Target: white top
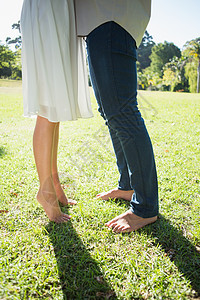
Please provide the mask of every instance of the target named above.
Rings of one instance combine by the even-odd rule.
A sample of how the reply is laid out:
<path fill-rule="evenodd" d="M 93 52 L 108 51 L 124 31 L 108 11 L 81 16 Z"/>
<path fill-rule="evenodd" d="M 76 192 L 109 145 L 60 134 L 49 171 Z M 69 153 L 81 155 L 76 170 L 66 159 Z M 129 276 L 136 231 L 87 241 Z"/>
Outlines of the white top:
<path fill-rule="evenodd" d="M 137 46 L 139 46 L 148 23 L 150 18 L 151 10 L 151 0 L 75 0 L 76 13 L 77 25 L 77 32 L 78 36 L 86 36 L 94 29 L 100 25 L 108 21 L 114 21 L 128 31 L 136 41 Z"/>
<path fill-rule="evenodd" d="M 21 16 L 22 42 L 22 56 L 23 86 L 24 116 L 30 116 L 39 115 L 46 118 L 52 122 L 56 122 L 70 120 L 75 120 L 80 117 L 87 118 L 92 116 L 92 110 L 89 96 L 88 81 L 86 65 L 85 52 L 82 46 L 81 38 L 77 38 L 76 30 L 74 4 L 74 0 L 24 0 Z"/>

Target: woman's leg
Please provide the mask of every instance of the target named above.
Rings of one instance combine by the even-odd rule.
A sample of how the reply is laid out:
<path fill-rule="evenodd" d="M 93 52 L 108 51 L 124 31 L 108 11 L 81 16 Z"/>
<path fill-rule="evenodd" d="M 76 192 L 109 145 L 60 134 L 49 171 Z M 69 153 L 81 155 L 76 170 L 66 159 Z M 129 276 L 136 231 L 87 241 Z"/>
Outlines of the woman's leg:
<path fill-rule="evenodd" d="M 64 205 L 69 205 L 67 204 L 74 205 L 78 202 L 74 201 L 76 200 L 68 199 L 66 196 L 61 186 L 58 173 L 57 161 L 58 151 L 59 133 L 59 128 L 60 124 L 58 122 L 55 127 L 53 143 L 52 163 L 52 175 L 55 191 L 58 199 L 60 203 L 61 203 Z"/>
<path fill-rule="evenodd" d="M 40 183 L 40 187 L 38 192 L 37 197 L 38 202 L 42 205 L 47 215 L 51 221 L 55 221 L 57 223 L 67 222 L 71 217 L 66 214 L 62 213 L 59 206 L 57 196 L 56 194 L 52 177 L 52 164 L 53 144 L 55 129 L 58 123 L 53 123 L 42 117 L 38 116 L 37 119 L 34 133 L 33 138 L 33 147 L 35 160 L 39 178 Z"/>

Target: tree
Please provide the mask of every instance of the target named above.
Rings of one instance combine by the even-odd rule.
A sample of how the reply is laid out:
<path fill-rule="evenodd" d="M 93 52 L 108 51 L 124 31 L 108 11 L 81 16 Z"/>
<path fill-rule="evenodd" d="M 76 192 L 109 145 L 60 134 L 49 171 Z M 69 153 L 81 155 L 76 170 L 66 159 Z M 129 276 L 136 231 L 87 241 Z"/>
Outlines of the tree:
<path fill-rule="evenodd" d="M 152 90 L 159 90 L 162 85 L 162 80 L 159 75 L 158 73 L 152 72 L 150 68 L 146 68 L 144 71 L 144 76 L 146 76 L 149 89 Z"/>
<path fill-rule="evenodd" d="M 163 74 L 163 68 L 166 63 L 175 56 L 179 58 L 181 57 L 181 52 L 179 48 L 172 43 L 169 43 L 165 41 L 164 43 L 160 43 L 156 45 L 153 46 L 151 56 L 150 54 L 151 63 L 150 68 L 153 73 L 158 73 L 161 78 Z"/>
<path fill-rule="evenodd" d="M 173 91 L 173 88 L 176 81 L 176 72 L 170 68 L 168 68 L 164 70 L 163 79 L 163 84 L 167 85 L 165 86 L 169 86 L 171 87 L 171 91 Z"/>
<path fill-rule="evenodd" d="M 6 40 L 7 46 L 3 45 L 0 46 L 0 77 L 10 77 L 13 79 L 21 79 L 22 77 L 21 64 L 21 46 L 22 42 L 21 39 L 21 35 L 13 39 L 12 40 L 9 36 Z M 17 22 L 12 25 L 12 29 L 18 30 L 20 34 L 20 21 Z M 12 51 L 8 46 L 12 44 L 15 44 L 15 51 Z"/>
<path fill-rule="evenodd" d="M 12 67 L 12 79 L 22 79 L 22 75 L 21 60 L 21 49 L 18 49 L 18 50 L 14 52 L 15 56 L 15 61 Z"/>
<path fill-rule="evenodd" d="M 188 42 L 184 45 L 184 54 L 192 58 L 188 64 L 188 65 L 186 68 L 188 75 L 188 77 L 190 77 L 189 74 L 192 70 L 192 66 L 194 66 L 196 60 L 197 68 L 197 76 L 196 92 L 199 93 L 200 91 L 200 36 L 199 38 L 192 40 Z"/>
<path fill-rule="evenodd" d="M 138 78 L 138 89 L 142 89 L 143 90 L 147 88 L 148 86 L 148 81 L 147 77 L 143 72 L 139 71 L 137 74 Z"/>
<path fill-rule="evenodd" d="M 181 58 L 175 57 L 173 57 L 168 63 L 167 62 L 163 68 L 163 84 L 169 87 L 170 87 L 171 91 L 188 91 L 188 81 L 185 76 L 185 71 L 184 67 L 186 63 L 186 58 L 182 56 Z"/>
<path fill-rule="evenodd" d="M 140 63 L 139 67 L 139 71 L 140 71 L 150 66 L 151 62 L 150 57 L 152 50 L 152 49 L 155 44 L 153 40 L 153 38 L 146 30 L 145 33 L 142 39 L 142 41 L 137 51 L 138 55 L 138 62 Z"/>
<path fill-rule="evenodd" d="M 3 77 L 10 77 L 12 73 L 12 66 L 15 62 L 16 57 L 14 53 L 7 47 L 9 46 L 1 45 L 0 46 L 0 78 Z"/>
<path fill-rule="evenodd" d="M 188 78 L 189 86 L 189 90 L 192 94 L 193 93 L 197 92 L 197 71 L 198 63 L 197 59 L 196 59 L 188 60 L 185 66 L 185 73 L 187 80 Z"/>
<path fill-rule="evenodd" d="M 15 44 L 15 47 L 16 49 L 21 48 L 22 42 L 21 35 L 20 35 L 14 39 L 12 39 L 9 37 L 7 37 L 6 42 L 8 45 L 13 44 Z M 19 22 L 13 24 L 12 27 L 12 29 L 18 30 L 20 34 L 20 21 L 17 21 Z"/>

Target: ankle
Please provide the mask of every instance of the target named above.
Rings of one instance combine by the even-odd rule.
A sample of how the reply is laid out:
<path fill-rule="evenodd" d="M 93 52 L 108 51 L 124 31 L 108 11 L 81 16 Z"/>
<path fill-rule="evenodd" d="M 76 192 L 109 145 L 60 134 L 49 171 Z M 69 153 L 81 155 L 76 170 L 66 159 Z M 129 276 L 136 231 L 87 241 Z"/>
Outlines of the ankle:
<path fill-rule="evenodd" d="M 37 194 L 37 195 L 45 197 L 43 196 L 54 195 L 56 194 L 55 191 L 54 187 L 52 185 L 52 187 L 48 189 L 43 187 L 44 188 L 40 187 Z"/>
<path fill-rule="evenodd" d="M 52 173 L 52 177 L 53 181 L 58 181 L 59 183 L 59 178 L 58 173 Z"/>

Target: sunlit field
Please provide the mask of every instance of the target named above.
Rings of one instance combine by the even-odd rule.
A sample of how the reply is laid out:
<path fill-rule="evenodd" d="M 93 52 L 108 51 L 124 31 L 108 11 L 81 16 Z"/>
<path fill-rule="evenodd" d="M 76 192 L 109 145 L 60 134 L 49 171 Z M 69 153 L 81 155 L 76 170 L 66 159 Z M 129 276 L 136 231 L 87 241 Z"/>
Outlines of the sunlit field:
<path fill-rule="evenodd" d="M 157 222 L 136 232 L 121 234 L 114 234 L 103 224 L 129 208 L 129 203 L 123 200 L 97 201 L 94 195 L 117 186 L 118 173 L 108 132 L 103 120 L 99 115 L 92 90 L 91 91 L 94 118 L 62 123 L 61 128 L 59 148 L 59 166 L 61 182 L 68 197 L 77 200 L 78 204 L 71 208 L 60 208 L 73 217 L 68 223 L 60 225 L 50 222 L 35 198 L 39 185 L 32 150 L 32 135 L 36 119 L 23 118 L 21 81 L 0 81 L 0 231 L 0 299 L 51 299 L 55 300 L 68 299 L 200 299 L 200 94 L 139 91 L 138 98 L 140 107 L 153 143 L 157 167 L 159 184 L 160 214 Z"/>

